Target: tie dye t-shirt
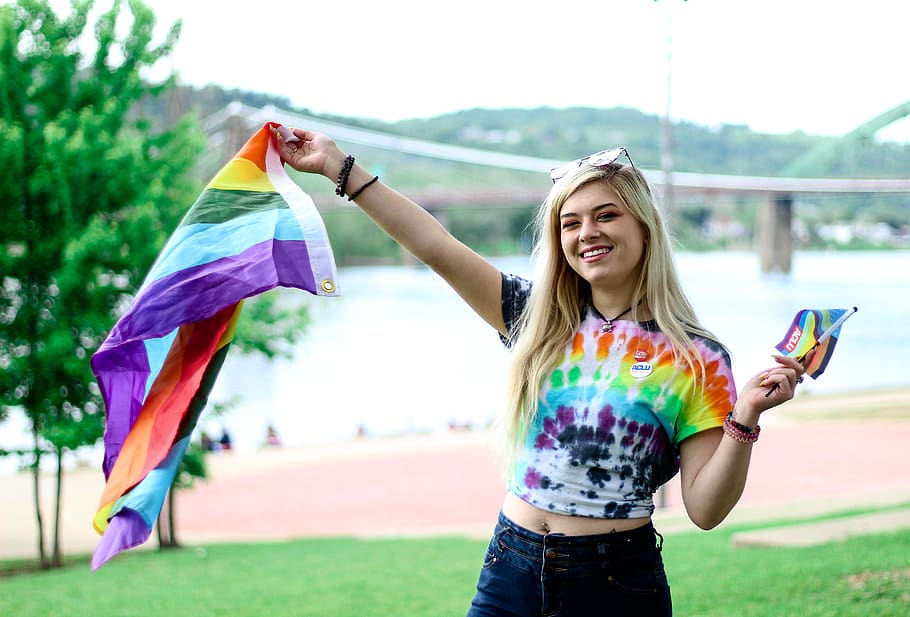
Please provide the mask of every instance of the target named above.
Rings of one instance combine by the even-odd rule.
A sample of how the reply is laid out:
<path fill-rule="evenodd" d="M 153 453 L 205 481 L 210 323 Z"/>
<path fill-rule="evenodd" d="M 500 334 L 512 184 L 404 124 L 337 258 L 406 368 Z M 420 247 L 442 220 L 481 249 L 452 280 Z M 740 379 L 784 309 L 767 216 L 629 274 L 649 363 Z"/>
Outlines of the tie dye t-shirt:
<path fill-rule="evenodd" d="M 699 336 L 692 337 L 705 362 L 706 380 L 702 388 L 693 373 L 682 361 L 674 362 L 670 341 L 658 328 L 656 322 L 615 321 L 612 332 L 602 332 L 603 318 L 591 307 L 587 308 L 579 328 L 556 367 L 542 385 L 537 413 L 508 477 L 509 491 L 536 507 L 562 514 L 602 518 L 648 517 L 654 512 L 653 493 L 679 471 L 679 443 L 699 431 L 722 426 L 725 417 L 737 399 L 729 356 L 720 344 Z M 503 316 L 510 333 L 530 294 L 531 282 L 513 275 L 503 275 Z"/>

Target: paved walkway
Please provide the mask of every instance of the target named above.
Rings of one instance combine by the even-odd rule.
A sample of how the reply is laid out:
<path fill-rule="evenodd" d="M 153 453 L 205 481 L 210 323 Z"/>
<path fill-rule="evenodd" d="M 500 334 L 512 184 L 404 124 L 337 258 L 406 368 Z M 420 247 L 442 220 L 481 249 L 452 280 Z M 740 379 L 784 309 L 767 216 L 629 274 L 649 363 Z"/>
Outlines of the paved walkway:
<path fill-rule="evenodd" d="M 190 543 L 230 540 L 245 541 L 331 535 L 359 536 L 453 534 L 486 537 L 490 532 L 505 491 L 485 433 L 455 432 L 442 434 L 364 440 L 338 445 L 211 455 L 210 480 L 177 495 L 177 528 L 181 542 Z M 910 390 L 862 399 L 794 402 L 788 411 L 765 418 L 761 439 L 754 449 L 749 481 L 742 499 L 724 525 L 817 516 L 832 512 L 910 503 L 910 478 L 906 445 L 910 439 Z M 99 539 L 90 524 L 103 488 L 100 470 L 79 468 L 67 474 L 64 487 L 63 548 L 66 554 L 91 552 Z M 0 476 L 0 558 L 34 556 L 36 539 L 30 476 Z M 668 484 L 661 497 L 665 505 L 654 515 L 657 527 L 667 533 L 696 530 L 683 513 L 677 480 Z M 821 539 L 840 537 L 834 527 L 857 532 L 908 525 L 907 513 L 826 524 L 829 530 Z M 868 412 L 862 421 L 838 419 L 841 406 Z M 47 478 L 42 502 L 49 508 L 52 482 Z M 740 543 L 767 541 L 767 535 L 740 538 Z"/>
<path fill-rule="evenodd" d="M 844 540 L 853 536 L 890 530 L 910 529 L 910 508 L 901 508 L 896 510 L 872 513 L 809 523 L 789 525 L 736 533 L 731 537 L 731 542 L 734 547 L 758 546 L 771 546 L 804 547 Z"/>

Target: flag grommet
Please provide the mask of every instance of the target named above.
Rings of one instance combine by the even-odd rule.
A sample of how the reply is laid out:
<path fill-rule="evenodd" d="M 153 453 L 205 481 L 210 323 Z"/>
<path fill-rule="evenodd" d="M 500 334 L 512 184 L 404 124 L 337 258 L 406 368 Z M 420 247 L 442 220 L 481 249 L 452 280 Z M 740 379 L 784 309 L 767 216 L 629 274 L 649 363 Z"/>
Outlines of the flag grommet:
<path fill-rule="evenodd" d="M 337 289 L 333 281 L 329 279 L 324 279 L 320 285 L 323 291 L 330 293 L 334 292 Z"/>

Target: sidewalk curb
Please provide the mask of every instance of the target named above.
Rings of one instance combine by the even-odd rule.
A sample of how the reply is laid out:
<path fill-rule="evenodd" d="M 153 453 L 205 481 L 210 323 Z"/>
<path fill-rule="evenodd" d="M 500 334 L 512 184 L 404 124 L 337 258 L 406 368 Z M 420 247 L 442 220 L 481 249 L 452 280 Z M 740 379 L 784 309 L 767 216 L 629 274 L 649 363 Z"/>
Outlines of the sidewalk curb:
<path fill-rule="evenodd" d="M 855 536 L 896 531 L 910 528 L 910 507 L 899 510 L 873 513 L 800 524 L 790 525 L 735 533 L 731 538 L 732 548 L 755 547 L 806 547 L 841 541 Z"/>

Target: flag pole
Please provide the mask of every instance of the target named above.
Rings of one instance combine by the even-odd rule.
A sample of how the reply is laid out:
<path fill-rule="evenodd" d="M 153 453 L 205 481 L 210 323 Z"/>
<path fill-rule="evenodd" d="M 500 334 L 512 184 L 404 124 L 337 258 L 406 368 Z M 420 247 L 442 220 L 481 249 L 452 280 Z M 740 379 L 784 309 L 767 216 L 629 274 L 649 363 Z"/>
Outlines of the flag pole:
<path fill-rule="evenodd" d="M 828 328 L 820 335 L 812 349 L 814 349 L 828 338 L 851 316 L 859 310 L 855 305 L 852 309 L 846 312 L 841 316 Z M 806 353 L 802 356 L 805 357 Z"/>

